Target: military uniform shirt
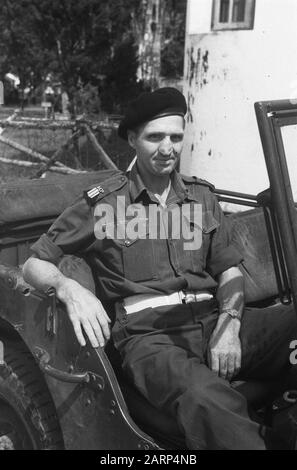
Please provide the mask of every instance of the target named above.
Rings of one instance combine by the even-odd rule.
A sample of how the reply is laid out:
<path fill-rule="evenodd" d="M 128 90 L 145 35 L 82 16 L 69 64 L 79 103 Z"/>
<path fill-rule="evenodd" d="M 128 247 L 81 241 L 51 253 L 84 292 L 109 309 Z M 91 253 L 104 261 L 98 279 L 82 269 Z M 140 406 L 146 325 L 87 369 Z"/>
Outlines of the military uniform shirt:
<path fill-rule="evenodd" d="M 97 186 L 93 186 L 61 214 L 46 233 L 31 247 L 34 256 L 58 265 L 64 254 L 74 254 L 84 257 L 93 269 L 99 291 L 100 299 L 104 301 L 112 301 L 136 294 L 168 294 L 181 290 L 203 290 L 214 291 L 217 285 L 216 278 L 219 274 L 242 261 L 242 256 L 232 244 L 232 227 L 222 211 L 210 184 L 195 177 L 185 177 L 174 171 L 171 176 L 171 187 L 167 199 L 167 209 L 176 206 L 180 208 L 185 204 L 202 204 L 202 227 L 197 227 L 201 231 L 202 243 L 200 249 L 184 250 L 185 239 L 171 237 L 169 229 L 166 238 L 151 239 L 148 232 L 145 238 L 96 238 L 94 231 L 96 221 L 95 217 L 98 205 L 107 204 L 113 207 L 116 219 L 117 198 L 121 196 L 125 202 L 125 208 L 132 204 L 141 204 L 145 209 L 147 218 L 149 205 L 159 205 L 161 211 L 163 210 L 155 196 L 146 189 L 135 164 L 127 175 L 121 174 L 114 176 Z M 194 225 L 193 220 L 186 220 L 190 227 Z M 169 218 L 169 228 L 175 222 Z M 158 225 L 162 223 L 162 216 L 158 219 Z M 126 221 L 116 221 L 125 225 Z M 107 233 L 110 227 L 106 227 Z"/>

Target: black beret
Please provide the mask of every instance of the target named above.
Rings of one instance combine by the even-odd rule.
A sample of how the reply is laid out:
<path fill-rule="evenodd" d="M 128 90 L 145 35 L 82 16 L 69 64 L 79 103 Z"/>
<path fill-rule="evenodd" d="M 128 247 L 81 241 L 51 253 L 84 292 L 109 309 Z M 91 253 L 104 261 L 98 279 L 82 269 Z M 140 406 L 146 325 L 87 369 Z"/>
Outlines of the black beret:
<path fill-rule="evenodd" d="M 170 87 L 166 87 L 160 88 L 152 92 L 146 92 L 139 95 L 139 97 L 130 103 L 120 124 L 118 130 L 118 135 L 127 141 L 127 130 L 131 130 L 141 124 L 164 116 L 173 115 L 179 115 L 184 116 L 187 111 L 187 106 L 186 101 L 182 93 L 180 93 L 177 89 Z"/>

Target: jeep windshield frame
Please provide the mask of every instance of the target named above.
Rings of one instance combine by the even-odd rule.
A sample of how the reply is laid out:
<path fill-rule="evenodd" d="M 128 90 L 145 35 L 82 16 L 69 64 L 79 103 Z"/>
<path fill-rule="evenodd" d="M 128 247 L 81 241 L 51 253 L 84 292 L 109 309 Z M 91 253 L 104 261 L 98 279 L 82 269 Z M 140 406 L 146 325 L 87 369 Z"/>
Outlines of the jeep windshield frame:
<path fill-rule="evenodd" d="M 284 255 L 291 293 L 296 313 L 297 311 L 297 230 L 296 205 L 294 201 L 292 188 L 282 131 L 285 126 L 297 126 L 297 100 L 274 100 L 270 101 L 255 102 L 255 107 L 256 115 L 270 184 L 270 203 L 276 219 L 280 235 L 282 248 Z"/>

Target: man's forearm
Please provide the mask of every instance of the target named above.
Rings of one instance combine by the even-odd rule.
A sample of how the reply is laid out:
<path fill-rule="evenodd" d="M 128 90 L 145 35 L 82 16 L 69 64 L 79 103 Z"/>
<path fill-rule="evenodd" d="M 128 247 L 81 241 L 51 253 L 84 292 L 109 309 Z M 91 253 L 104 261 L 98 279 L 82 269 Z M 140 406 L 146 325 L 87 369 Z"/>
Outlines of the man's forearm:
<path fill-rule="evenodd" d="M 51 286 L 58 292 L 69 278 L 65 277 L 55 265 L 49 262 L 35 258 L 29 258 L 26 262 L 23 267 L 23 276 L 25 281 L 37 289 L 46 292 Z"/>
<path fill-rule="evenodd" d="M 77 339 L 81 346 L 85 346 L 86 342 L 83 331 L 89 339 L 93 347 L 104 346 L 110 335 L 110 328 L 109 326 L 110 320 L 101 303 L 94 294 L 74 280 L 63 275 L 55 265 L 49 262 L 35 258 L 31 258 L 23 265 L 23 274 L 25 281 L 37 289 L 45 292 L 51 287 L 55 288 L 58 299 L 64 303 L 70 320 L 73 326 Z"/>
<path fill-rule="evenodd" d="M 236 312 L 238 313 L 238 318 L 240 318 L 242 314 L 244 305 L 244 283 L 243 276 L 240 270 L 236 267 L 232 267 L 221 274 L 219 278 L 219 283 L 217 291 L 217 298 L 219 305 L 220 313 L 229 312 L 229 313 Z"/>
<path fill-rule="evenodd" d="M 241 367 L 241 344 L 240 339 L 241 317 L 244 305 L 243 282 L 243 276 L 238 268 L 234 267 L 222 273 L 219 278 L 219 284 L 217 292 L 217 298 L 219 305 L 220 314 L 215 328 L 210 338 L 208 352 L 208 363 L 211 369 L 222 377 L 231 380 L 239 371 Z"/>

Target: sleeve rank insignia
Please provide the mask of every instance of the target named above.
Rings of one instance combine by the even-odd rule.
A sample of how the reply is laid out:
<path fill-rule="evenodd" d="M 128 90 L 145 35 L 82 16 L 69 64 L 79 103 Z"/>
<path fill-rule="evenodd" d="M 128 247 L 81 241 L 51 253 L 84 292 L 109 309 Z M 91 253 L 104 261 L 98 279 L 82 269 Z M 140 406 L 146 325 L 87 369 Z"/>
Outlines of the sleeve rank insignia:
<path fill-rule="evenodd" d="M 98 187 L 93 188 L 88 191 L 87 190 L 87 194 L 88 198 L 92 199 L 99 195 L 100 193 L 102 194 L 104 193 L 104 189 L 100 186 L 96 186 Z"/>
<path fill-rule="evenodd" d="M 122 174 L 116 177 L 112 177 L 102 182 L 101 184 L 84 191 L 84 196 L 87 201 L 91 206 L 95 205 L 98 201 L 107 196 L 111 193 L 118 190 L 124 186 L 129 180 Z"/>

